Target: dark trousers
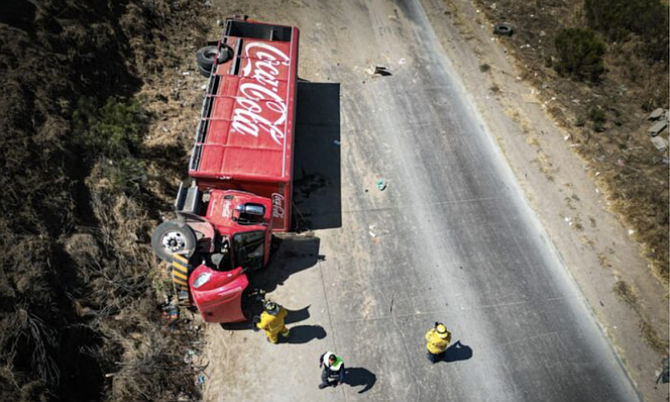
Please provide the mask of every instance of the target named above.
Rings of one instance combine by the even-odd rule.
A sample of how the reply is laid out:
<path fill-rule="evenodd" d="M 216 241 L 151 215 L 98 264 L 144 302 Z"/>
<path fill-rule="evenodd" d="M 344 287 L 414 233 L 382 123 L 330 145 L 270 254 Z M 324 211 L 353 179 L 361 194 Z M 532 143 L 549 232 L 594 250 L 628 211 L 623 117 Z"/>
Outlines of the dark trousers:
<path fill-rule="evenodd" d="M 321 376 L 322 384 L 326 385 L 327 386 L 331 386 L 336 384 L 338 380 L 337 378 L 329 378 L 327 372 L 328 371 L 324 369 L 322 372 Z"/>
<path fill-rule="evenodd" d="M 428 352 L 427 351 L 427 356 L 431 363 L 435 363 L 440 361 L 443 360 L 444 356 L 445 356 L 445 352 L 439 353 L 440 354 L 435 354 Z"/>

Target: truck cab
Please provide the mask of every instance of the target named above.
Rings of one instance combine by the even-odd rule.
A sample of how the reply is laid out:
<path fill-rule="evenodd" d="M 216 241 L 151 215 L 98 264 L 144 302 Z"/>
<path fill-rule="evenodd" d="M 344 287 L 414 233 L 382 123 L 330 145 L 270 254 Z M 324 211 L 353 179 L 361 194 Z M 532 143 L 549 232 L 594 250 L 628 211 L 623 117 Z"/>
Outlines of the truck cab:
<path fill-rule="evenodd" d="M 188 288 L 193 301 L 205 320 L 211 322 L 236 322 L 250 319 L 243 312 L 243 295 L 249 284 L 247 274 L 265 267 L 269 261 L 272 233 L 289 231 L 290 226 L 292 177 L 299 32 L 297 28 L 232 18 L 226 20 L 222 39 L 217 44 L 217 50 L 214 55 L 189 163 L 190 187 L 180 186 L 175 203 L 177 220 L 164 222 L 156 228 L 152 237 L 152 247 L 159 258 L 172 263 L 174 253 L 189 260 Z"/>

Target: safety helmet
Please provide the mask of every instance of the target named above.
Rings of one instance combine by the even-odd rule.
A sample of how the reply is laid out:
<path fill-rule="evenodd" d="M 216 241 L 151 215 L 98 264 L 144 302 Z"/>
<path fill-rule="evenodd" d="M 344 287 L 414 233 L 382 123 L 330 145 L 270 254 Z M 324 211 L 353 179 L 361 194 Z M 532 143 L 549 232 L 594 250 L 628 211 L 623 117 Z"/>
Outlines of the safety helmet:
<path fill-rule="evenodd" d="M 435 328 L 439 336 L 443 338 L 446 337 L 447 333 L 447 329 L 445 325 L 441 323 L 436 323 L 436 324 Z"/>
<path fill-rule="evenodd" d="M 279 310 L 279 308 L 277 304 L 271 301 L 267 301 L 265 305 L 265 310 L 269 313 L 273 315 L 277 314 Z"/>

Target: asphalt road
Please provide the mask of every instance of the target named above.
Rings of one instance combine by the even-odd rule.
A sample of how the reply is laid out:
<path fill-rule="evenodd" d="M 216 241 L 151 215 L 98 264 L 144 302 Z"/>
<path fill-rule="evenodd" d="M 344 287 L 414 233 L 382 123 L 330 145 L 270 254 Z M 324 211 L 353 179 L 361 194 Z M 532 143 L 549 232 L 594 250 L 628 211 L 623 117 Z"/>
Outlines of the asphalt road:
<path fill-rule="evenodd" d="M 303 226 L 317 228 L 313 236 L 286 240 L 269 270 L 279 273 L 271 297 L 291 309 L 303 312 L 293 323 L 293 343 L 269 346 L 260 334 L 210 327 L 211 361 L 206 397 L 211 400 L 296 401 L 636 401 L 639 397 L 581 294 L 528 205 L 494 140 L 496 128 L 487 128 L 459 82 L 418 1 L 331 0 L 295 6 L 279 22 L 297 24 L 301 29 L 301 74 L 310 81 L 327 81 L 330 85 L 305 87 L 302 92 L 299 172 L 295 176 L 303 195 L 296 196 Z M 319 379 L 318 356 L 328 349 L 340 354 L 349 370 L 348 383 L 336 389 L 317 390 Z M 453 334 L 447 361 L 432 365 L 425 357 L 424 333 L 437 321 L 444 322 Z M 363 70 L 374 64 L 386 66 L 393 75 L 373 78 Z M 375 184 L 383 178 L 388 186 L 381 192 Z"/>

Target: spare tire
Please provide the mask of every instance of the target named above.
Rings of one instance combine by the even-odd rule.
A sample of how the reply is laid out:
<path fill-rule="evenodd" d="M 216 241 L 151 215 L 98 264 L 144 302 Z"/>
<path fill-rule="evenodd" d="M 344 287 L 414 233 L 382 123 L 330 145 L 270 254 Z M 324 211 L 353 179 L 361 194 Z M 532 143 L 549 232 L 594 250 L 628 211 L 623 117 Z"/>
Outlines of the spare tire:
<path fill-rule="evenodd" d="M 211 68 L 206 70 L 202 66 L 198 65 L 198 71 L 203 77 L 208 78 L 210 77 L 211 73 Z"/>
<path fill-rule="evenodd" d="M 205 70 L 210 71 L 215 61 L 218 50 L 217 46 L 211 45 L 199 49 L 196 53 L 196 57 L 197 65 Z"/>
<path fill-rule="evenodd" d="M 493 33 L 498 35 L 505 36 L 511 36 L 513 33 L 513 29 L 510 25 L 502 23 L 498 24 L 497 23 L 494 27 Z"/>
<path fill-rule="evenodd" d="M 214 45 L 206 46 L 199 49 L 196 53 L 196 59 L 199 70 L 204 76 L 203 70 L 207 72 L 207 78 L 215 63 L 220 64 L 224 63 L 232 58 L 232 50 L 227 44 L 222 44 L 221 46 L 220 53 L 218 47 Z"/>
<path fill-rule="evenodd" d="M 172 262 L 172 254 L 181 254 L 188 258 L 192 256 L 195 251 L 196 243 L 196 237 L 194 231 L 185 223 L 172 221 L 168 221 L 160 224 L 153 232 L 151 242 L 152 248 L 158 257 L 165 261 Z"/>

